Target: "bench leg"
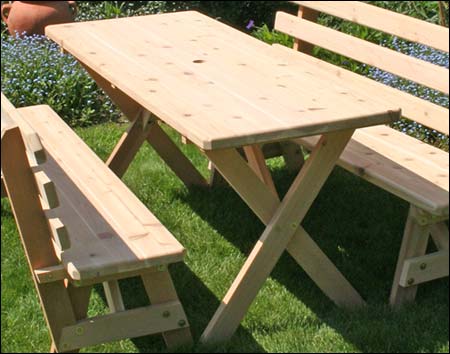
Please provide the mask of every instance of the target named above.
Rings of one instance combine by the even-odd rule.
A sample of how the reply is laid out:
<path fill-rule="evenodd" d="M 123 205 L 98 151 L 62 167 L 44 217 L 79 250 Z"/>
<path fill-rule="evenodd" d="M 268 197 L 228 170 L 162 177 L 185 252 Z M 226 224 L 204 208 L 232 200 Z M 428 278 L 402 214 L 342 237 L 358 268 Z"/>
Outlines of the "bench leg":
<path fill-rule="evenodd" d="M 431 235 L 436 246 L 439 250 L 449 251 L 449 230 L 445 222 L 441 222 L 431 226 Z"/>
<path fill-rule="evenodd" d="M 170 275 L 169 271 L 167 270 L 151 273 L 142 274 L 142 280 L 151 304 L 156 305 L 172 301 L 178 301 L 178 296 Z M 168 349 L 172 349 L 182 347 L 188 347 L 192 345 L 193 341 L 189 325 L 184 319 L 179 322 L 180 329 L 162 333 Z"/>
<path fill-rule="evenodd" d="M 404 267 L 405 261 L 411 258 L 417 257 L 425 255 L 428 244 L 430 233 L 430 225 L 420 225 L 414 216 L 417 214 L 417 208 L 411 205 L 405 228 L 404 234 L 396 268 L 392 290 L 391 289 L 390 302 L 391 306 L 398 307 L 403 304 L 414 300 L 418 289 L 417 285 L 406 287 L 400 286 L 400 281 Z M 408 283 L 414 283 L 414 280 L 410 279 Z"/>
<path fill-rule="evenodd" d="M 1 165 L 5 183 L 10 199 L 21 240 L 39 298 L 51 337 L 54 342 L 59 341 L 64 326 L 76 324 L 76 317 L 68 291 L 63 280 L 51 283 L 40 284 L 34 274 L 34 270 L 54 266 L 60 263 L 55 254 L 47 219 L 43 211 L 35 178 L 29 164 L 24 143 L 18 127 L 5 132 L 1 141 Z"/>
<path fill-rule="evenodd" d="M 303 165 L 305 161 L 303 153 L 301 146 L 290 141 L 280 143 L 281 145 L 282 153 L 287 169 L 292 172 L 299 172 Z"/>
<path fill-rule="evenodd" d="M 125 307 L 120 289 L 119 282 L 117 279 L 112 281 L 104 282 L 103 284 L 106 300 L 111 313 L 119 312 L 125 310 Z"/>
<path fill-rule="evenodd" d="M 72 286 L 70 283 L 67 288 L 67 291 L 72 304 L 72 309 L 73 309 L 76 321 L 82 320 L 86 318 L 90 300 L 92 290 L 92 286 L 78 288 Z M 57 347 L 53 341 L 50 349 L 50 353 L 58 353 Z M 70 350 L 71 353 L 78 353 L 80 350 Z"/>

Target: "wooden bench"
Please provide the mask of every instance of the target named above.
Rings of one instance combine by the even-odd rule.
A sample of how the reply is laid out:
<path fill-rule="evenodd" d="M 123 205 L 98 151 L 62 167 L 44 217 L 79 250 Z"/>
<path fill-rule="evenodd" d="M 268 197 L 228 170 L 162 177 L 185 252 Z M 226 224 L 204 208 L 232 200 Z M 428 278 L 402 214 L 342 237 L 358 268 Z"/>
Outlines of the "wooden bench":
<path fill-rule="evenodd" d="M 53 352 L 66 352 L 101 343 L 159 333 L 163 334 L 169 347 L 191 344 L 191 336 L 187 319 L 172 282 L 168 269 L 169 264 L 183 261 L 185 250 L 170 233 L 63 121 L 49 106 L 38 106 L 15 109 L 2 93 L 1 100 L 1 165 L 7 197 L 10 201 L 43 310 L 51 335 Z M 121 296 L 118 280 L 136 276 L 141 276 L 151 305 L 135 309 L 125 309 Z M 103 282 L 111 313 L 103 316 L 86 318 L 92 286 Z"/>
<path fill-rule="evenodd" d="M 363 91 L 371 94 L 376 99 L 395 103 L 401 107 L 404 117 L 448 135 L 449 131 L 449 114 L 447 109 L 408 94 L 313 57 L 313 47 L 317 46 L 432 88 L 448 95 L 449 91 L 449 73 L 447 69 L 411 57 L 315 23 L 320 13 L 324 13 L 400 37 L 409 41 L 420 43 L 445 52 L 449 53 L 449 29 L 356 1 L 292 1 L 300 6 L 298 17 L 281 12 L 277 13 L 275 28 L 296 38 L 294 50 L 275 44 L 280 56 L 293 70 L 308 71 L 309 67 L 322 67 L 331 85 L 337 85 L 342 78 L 351 81 Z M 411 206 L 407 220 L 390 299 L 391 304 L 395 306 L 414 299 L 417 291 L 417 284 L 449 275 L 448 228 L 445 222 L 449 214 L 449 154 L 387 126 L 379 126 L 358 130 L 340 159 L 340 166 L 407 201 Z M 298 139 L 298 143 L 310 149 L 315 146 L 319 138 Z M 431 254 L 426 254 L 430 233 L 438 251 Z"/>

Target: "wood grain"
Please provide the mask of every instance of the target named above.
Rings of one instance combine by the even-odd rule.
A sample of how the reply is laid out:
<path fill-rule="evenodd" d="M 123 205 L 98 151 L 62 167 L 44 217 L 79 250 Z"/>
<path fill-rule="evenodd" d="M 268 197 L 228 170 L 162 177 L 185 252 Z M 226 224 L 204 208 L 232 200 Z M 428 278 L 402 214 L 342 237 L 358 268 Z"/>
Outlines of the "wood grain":
<path fill-rule="evenodd" d="M 48 106 L 37 106 L 19 109 L 24 119 L 31 123 L 38 134 L 48 155 L 48 161 L 40 167 L 54 183 L 60 200 L 60 207 L 45 212 L 48 218 L 58 217 L 67 229 L 70 239 L 70 248 L 59 255 L 69 274 L 73 280 L 82 281 L 135 271 L 182 260 L 185 250 L 161 223 L 129 190 L 122 182 Z"/>
<path fill-rule="evenodd" d="M 387 123 L 399 118 L 389 112 L 400 110 L 398 106 L 381 102 L 372 105 L 340 94 L 338 90 L 328 87 L 327 81 L 319 79 L 311 80 L 311 73 L 293 77 L 284 74 L 288 70 L 283 63 L 270 56 L 270 46 L 196 12 L 180 13 L 61 25 L 47 27 L 47 35 L 62 46 L 80 61 L 198 146 L 207 150 L 251 145 L 350 128 Z M 351 84 L 343 81 L 343 85 L 351 88 Z"/>

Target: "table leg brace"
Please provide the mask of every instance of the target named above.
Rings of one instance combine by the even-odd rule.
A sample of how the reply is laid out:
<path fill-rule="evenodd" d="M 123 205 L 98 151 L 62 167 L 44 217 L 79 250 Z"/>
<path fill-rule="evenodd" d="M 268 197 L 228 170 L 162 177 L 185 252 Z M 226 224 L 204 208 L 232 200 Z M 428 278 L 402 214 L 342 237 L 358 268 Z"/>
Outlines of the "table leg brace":
<path fill-rule="evenodd" d="M 300 225 L 308 211 L 334 167 L 337 160 L 352 136 L 353 130 L 325 135 L 320 141 L 298 176 L 281 204 L 269 189 L 255 175 L 236 152 L 231 150 L 206 153 L 222 174 L 254 211 L 267 227 L 215 314 L 200 340 L 205 343 L 224 341 L 232 336 L 265 281 L 269 276 L 286 247 L 294 257 L 327 294 L 340 305 L 363 305 L 363 300 L 328 259 Z"/>

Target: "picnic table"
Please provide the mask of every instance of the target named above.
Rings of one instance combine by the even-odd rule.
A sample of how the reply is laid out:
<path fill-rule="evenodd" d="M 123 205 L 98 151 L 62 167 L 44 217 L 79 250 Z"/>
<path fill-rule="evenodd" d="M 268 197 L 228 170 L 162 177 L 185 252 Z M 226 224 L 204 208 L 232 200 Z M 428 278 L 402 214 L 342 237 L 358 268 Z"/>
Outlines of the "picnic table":
<path fill-rule="evenodd" d="M 400 108 L 366 92 L 350 81 L 327 80 L 328 72 L 307 62 L 303 65 L 288 63 L 280 57 L 279 51 L 252 37 L 197 12 L 177 13 L 48 26 L 45 33 L 80 62 L 129 119 L 131 125 L 118 143 L 107 163 L 118 176 L 122 176 L 144 142 L 149 142 L 157 152 L 187 186 L 208 184 L 202 176 L 169 138 L 161 127 L 161 123 L 167 124 L 200 149 L 264 224 L 266 228 L 202 336 L 202 341 L 208 343 L 226 340 L 232 336 L 265 281 L 269 276 L 283 252 L 287 250 L 327 296 L 339 305 L 352 307 L 364 304 L 363 299 L 327 257 L 302 226 L 302 222 L 356 129 L 395 122 L 400 118 Z M 261 146 L 268 143 L 284 141 L 315 135 L 322 136 L 282 201 L 279 197 L 264 159 Z M 239 147 L 244 149 L 245 158 L 238 151 Z"/>

